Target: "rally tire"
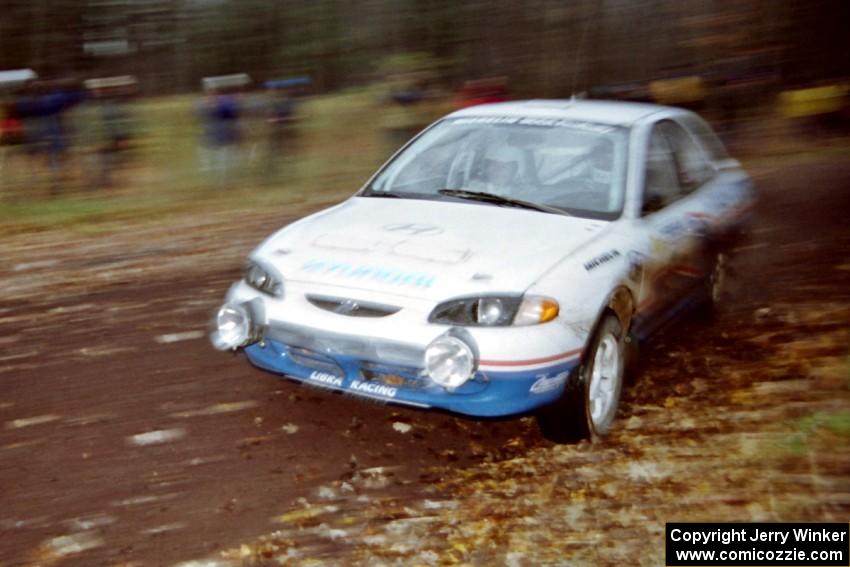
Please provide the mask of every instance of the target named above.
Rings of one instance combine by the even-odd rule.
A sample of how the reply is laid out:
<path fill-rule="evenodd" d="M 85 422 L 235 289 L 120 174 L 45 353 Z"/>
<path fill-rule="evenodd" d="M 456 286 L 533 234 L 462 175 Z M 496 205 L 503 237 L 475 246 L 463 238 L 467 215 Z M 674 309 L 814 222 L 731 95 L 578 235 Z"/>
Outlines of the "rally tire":
<path fill-rule="evenodd" d="M 713 323 L 717 314 L 722 307 L 725 299 L 728 285 L 729 274 L 728 261 L 728 256 L 723 253 L 716 253 L 712 261 L 710 271 L 704 281 L 702 295 L 696 314 L 697 321 L 708 323 Z"/>
<path fill-rule="evenodd" d="M 545 437 L 555 442 L 566 443 L 587 439 L 597 440 L 608 434 L 614 422 L 622 390 L 626 367 L 626 347 L 621 323 L 615 315 L 606 312 L 598 325 L 580 366 L 571 377 L 561 398 L 538 413 L 538 422 Z"/>

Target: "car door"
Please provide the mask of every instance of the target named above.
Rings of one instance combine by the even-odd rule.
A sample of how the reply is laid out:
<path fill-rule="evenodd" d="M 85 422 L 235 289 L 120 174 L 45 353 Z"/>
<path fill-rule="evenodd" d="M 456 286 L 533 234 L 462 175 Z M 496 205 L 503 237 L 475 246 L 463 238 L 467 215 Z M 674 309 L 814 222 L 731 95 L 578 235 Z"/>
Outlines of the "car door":
<path fill-rule="evenodd" d="M 640 271 L 640 284 L 635 325 L 637 334 L 647 334 L 686 306 L 688 299 L 699 289 L 707 269 L 704 248 L 706 224 L 700 214 L 704 207 L 700 194 L 713 182 L 714 170 L 704 151 L 691 135 L 678 123 L 672 119 L 664 119 L 653 125 L 647 140 L 646 160 L 639 206 L 638 232 L 643 235 L 643 245 L 633 253 L 639 257 L 634 263 Z"/>

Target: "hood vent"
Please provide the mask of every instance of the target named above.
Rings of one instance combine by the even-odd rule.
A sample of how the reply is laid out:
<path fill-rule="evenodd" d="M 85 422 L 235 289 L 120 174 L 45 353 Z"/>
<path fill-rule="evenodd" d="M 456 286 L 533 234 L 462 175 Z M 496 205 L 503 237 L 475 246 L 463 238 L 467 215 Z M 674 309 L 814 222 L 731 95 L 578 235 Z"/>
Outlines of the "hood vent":
<path fill-rule="evenodd" d="M 402 307 L 361 301 L 356 299 L 335 297 L 314 295 L 307 295 L 306 297 L 309 302 L 318 308 L 341 315 L 355 317 L 383 317 L 391 315 L 399 311 Z"/>

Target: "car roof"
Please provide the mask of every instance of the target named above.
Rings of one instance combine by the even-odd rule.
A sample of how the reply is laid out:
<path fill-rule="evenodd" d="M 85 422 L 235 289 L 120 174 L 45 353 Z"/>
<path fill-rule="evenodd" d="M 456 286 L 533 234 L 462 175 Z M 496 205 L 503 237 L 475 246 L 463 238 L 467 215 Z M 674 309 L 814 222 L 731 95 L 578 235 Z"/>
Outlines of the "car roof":
<path fill-rule="evenodd" d="M 576 121 L 583 121 L 616 126 L 630 126 L 654 114 L 670 115 L 685 112 L 677 108 L 645 103 L 598 100 L 564 99 L 547 99 L 504 102 L 478 105 L 457 111 L 448 116 L 452 118 L 465 117 L 513 117 L 558 119 Z"/>

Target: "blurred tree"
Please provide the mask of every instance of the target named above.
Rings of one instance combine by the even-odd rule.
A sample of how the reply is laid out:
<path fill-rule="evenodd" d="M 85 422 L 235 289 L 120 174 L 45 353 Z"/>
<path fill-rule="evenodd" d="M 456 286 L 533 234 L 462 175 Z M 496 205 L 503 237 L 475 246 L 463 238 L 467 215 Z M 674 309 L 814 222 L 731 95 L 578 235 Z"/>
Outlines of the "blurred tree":
<path fill-rule="evenodd" d="M 845 0 L 705 0 L 689 2 L 674 0 L 530 0 L 521 3 L 504 0 L 364 0 L 357 3 L 329 0 L 4 0 L 0 29 L 0 69 L 31 67 L 41 74 L 101 76 L 135 73 L 146 93 L 163 93 L 197 90 L 200 77 L 244 72 L 259 80 L 309 74 L 320 92 L 373 81 L 387 57 L 399 53 L 429 53 L 439 61 L 439 74 L 448 83 L 493 76 L 510 76 L 512 90 L 519 95 L 568 96 L 597 85 L 640 81 L 687 72 L 708 75 L 726 72 L 714 63 L 742 57 L 760 71 L 773 73 L 778 82 L 793 83 L 846 76 L 850 63 L 850 46 L 843 34 L 850 17 L 850 3 Z"/>
<path fill-rule="evenodd" d="M 0 69 L 33 68 L 42 76 L 69 76 L 78 71 L 81 53 L 83 22 L 83 7 L 79 2 L 72 0 L 8 0 L 3 2 L 0 20 Z"/>

